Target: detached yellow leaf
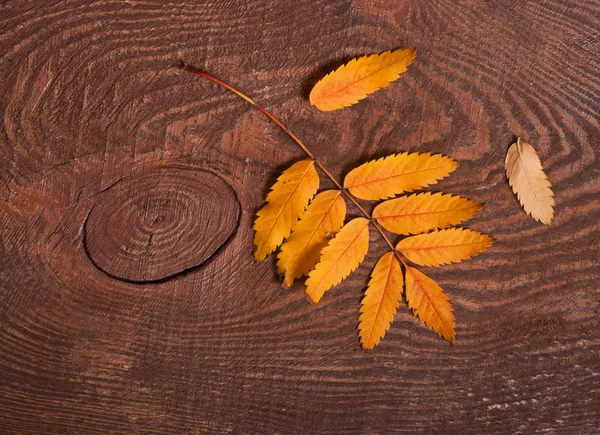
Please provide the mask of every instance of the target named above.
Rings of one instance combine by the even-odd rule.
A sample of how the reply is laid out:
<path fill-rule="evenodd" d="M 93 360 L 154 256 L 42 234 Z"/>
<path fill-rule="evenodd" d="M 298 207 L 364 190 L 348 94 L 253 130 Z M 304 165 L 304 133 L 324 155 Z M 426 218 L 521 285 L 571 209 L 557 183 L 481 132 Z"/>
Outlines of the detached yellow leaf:
<path fill-rule="evenodd" d="M 310 272 L 309 277 L 306 281 L 306 291 L 310 298 L 314 302 L 319 302 L 326 291 L 338 284 L 354 270 L 356 269 L 363 260 L 368 250 L 369 236 L 369 232 L 368 228 L 370 221 L 364 218 L 355 218 L 345 225 L 321 252 L 321 257 L 314 270 Z"/>
<path fill-rule="evenodd" d="M 287 240 L 283 243 L 278 257 L 277 268 L 279 274 L 285 274 L 284 282 L 288 287 L 292 285 L 295 279 L 307 274 L 312 270 L 319 259 L 321 250 L 326 246 L 329 241 L 340 229 L 343 225 L 346 213 L 346 206 L 340 190 L 328 190 L 320 193 L 314 198 Z"/>
<path fill-rule="evenodd" d="M 393 52 L 389 51 L 379 54 L 375 54 L 354 59 L 330 73 L 318 82 L 312 90 L 309 97 L 311 104 L 323 111 L 331 111 L 352 105 L 365 98 L 371 93 L 386 87 L 403 73 L 412 62 L 417 52 L 413 49 L 400 49 Z"/>
<path fill-rule="evenodd" d="M 405 238 L 398 243 L 396 248 L 408 259 L 414 263 L 426 266 L 437 266 L 454 262 L 458 262 L 473 257 L 492 245 L 493 239 L 489 236 L 472 230 L 460 228 L 453 228 Z"/>
<path fill-rule="evenodd" d="M 403 277 L 400 265 L 391 251 L 383 255 L 376 264 L 371 276 L 366 292 L 361 304 L 358 329 L 362 347 L 369 350 L 379 343 L 389 328 L 399 305 L 403 290 Z"/>
<path fill-rule="evenodd" d="M 433 229 L 447 228 L 471 217 L 482 208 L 483 204 L 462 197 L 439 193 L 423 193 L 397 198 L 383 202 L 376 206 L 372 215 L 380 225 L 389 231 L 402 235 L 417 234 Z"/>
<path fill-rule="evenodd" d="M 507 153 L 505 163 L 506 173 L 509 183 L 519 200 L 525 211 L 535 219 L 548 226 L 552 222 L 554 215 L 553 207 L 555 204 L 550 184 L 543 170 L 540 160 L 532 146 L 519 138 L 516 143 L 512 144 Z"/>
<path fill-rule="evenodd" d="M 409 192 L 435 183 L 448 175 L 456 169 L 459 163 L 447 156 L 415 153 L 402 153 L 371 161 L 359 166 L 348 173 L 344 180 L 344 186 L 357 198 L 368 200 L 386 199 L 405 192 Z"/>
<path fill-rule="evenodd" d="M 407 265 L 405 274 L 406 278 L 406 297 L 408 305 L 412 310 L 414 315 L 418 315 L 419 319 L 438 334 L 452 344 L 455 337 L 454 326 L 455 328 L 455 319 L 452 313 L 453 309 L 446 296 L 439 285 L 433 280 L 418 270 L 408 266 Z"/>
<path fill-rule="evenodd" d="M 318 189 L 320 181 L 313 160 L 303 160 L 294 164 L 283 172 L 271 189 L 266 199 L 267 204 L 259 211 L 253 227 L 255 232 L 254 242 L 255 248 L 254 256 L 257 261 L 261 261 L 278 247 L 289 234 L 307 205 Z"/>

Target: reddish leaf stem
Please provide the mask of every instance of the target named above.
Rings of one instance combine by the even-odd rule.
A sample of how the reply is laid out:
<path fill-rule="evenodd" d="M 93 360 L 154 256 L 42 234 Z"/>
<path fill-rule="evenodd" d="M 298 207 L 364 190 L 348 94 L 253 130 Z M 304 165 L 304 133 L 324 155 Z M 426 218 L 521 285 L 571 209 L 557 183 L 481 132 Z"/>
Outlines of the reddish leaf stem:
<path fill-rule="evenodd" d="M 269 111 L 249 97 L 237 89 L 225 82 L 205 72 L 192 67 L 184 63 L 180 67 L 185 70 L 203 77 L 225 88 L 254 106 L 269 118 L 285 132 L 305 153 L 322 171 L 344 194 L 358 209 L 365 217 L 371 221 L 389 247 L 400 261 L 405 264 L 396 251 L 393 245 L 380 226 L 372 217 L 346 190 L 333 176 L 303 143 L 303 142 Z"/>
<path fill-rule="evenodd" d="M 315 160 L 314 156 L 306 146 L 302 143 L 300 139 L 291 132 L 287 127 L 265 108 L 257 103 L 252 99 L 241 92 L 232 86 L 222 81 L 207 73 L 187 65 L 188 64 L 183 64 L 182 69 L 201 76 L 227 89 L 238 96 L 254 106 L 273 121 L 276 124 L 294 140 L 301 148 L 305 152 L 309 158 Z M 319 167 L 323 168 L 319 164 Z"/>

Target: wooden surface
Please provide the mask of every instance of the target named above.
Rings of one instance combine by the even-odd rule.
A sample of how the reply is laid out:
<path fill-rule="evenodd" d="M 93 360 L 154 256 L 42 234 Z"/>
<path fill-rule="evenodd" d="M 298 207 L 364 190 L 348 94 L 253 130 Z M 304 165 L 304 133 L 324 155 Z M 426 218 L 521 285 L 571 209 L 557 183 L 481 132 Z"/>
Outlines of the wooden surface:
<path fill-rule="evenodd" d="M 168 2 L 158 1 L 8 1 L 0 5 L 0 433 L 34 434 L 149 433 L 364 434 L 600 434 L 600 298 L 599 29 L 599 1 L 343 0 Z M 257 264 L 251 259 L 252 219 L 281 169 L 304 156 L 287 136 L 253 107 L 208 81 L 171 66 L 181 59 L 239 87 L 281 118 L 339 178 L 365 160 L 399 151 L 439 151 L 461 161 L 461 167 L 439 187 L 487 204 L 468 226 L 494 236 L 495 245 L 475 260 L 425 271 L 442 285 L 456 310 L 457 339 L 451 347 L 414 319 L 403 303 L 387 336 L 373 352 L 361 351 L 357 335 L 358 307 L 372 267 L 385 246 L 373 231 L 366 264 L 316 306 L 307 302 L 300 284 L 288 291 L 275 275 L 273 259 Z M 402 46 L 417 48 L 417 59 L 400 81 L 351 108 L 325 114 L 310 107 L 306 98 L 312 85 L 326 72 L 352 57 Z M 503 176 L 505 151 L 518 135 L 536 147 L 556 194 L 556 220 L 548 228 L 524 215 Z M 123 237 L 124 249 L 142 245 L 156 224 L 161 252 L 148 263 L 121 263 L 114 236 Z M 179 173 L 217 175 L 228 200 L 221 202 Z M 85 246 L 86 220 L 93 210 L 105 210 L 93 230 L 99 246 Z M 95 266 L 88 254 L 101 256 L 108 274 Z M 166 167 L 164 186 L 152 176 Z M 110 208 L 123 213 L 122 227 Z M 209 224 L 224 234 L 202 230 Z"/>

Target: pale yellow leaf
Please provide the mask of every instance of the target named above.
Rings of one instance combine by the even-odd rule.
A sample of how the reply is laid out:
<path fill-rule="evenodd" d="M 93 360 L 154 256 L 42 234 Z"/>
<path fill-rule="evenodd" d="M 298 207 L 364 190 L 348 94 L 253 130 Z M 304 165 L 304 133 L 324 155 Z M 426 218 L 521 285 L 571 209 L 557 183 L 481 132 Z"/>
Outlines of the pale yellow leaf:
<path fill-rule="evenodd" d="M 315 194 L 319 186 L 319 177 L 312 160 L 303 160 L 294 164 L 283 172 L 271 189 L 266 199 L 267 204 L 259 211 L 253 227 L 255 232 L 254 240 L 255 250 L 254 255 L 256 260 L 260 261 L 276 249 L 289 234 L 310 200 Z"/>
<path fill-rule="evenodd" d="M 380 54 L 375 54 L 354 59 L 330 73 L 318 82 L 312 90 L 309 97 L 311 104 L 324 111 L 331 111 L 352 105 L 365 98 L 371 93 L 386 87 L 401 75 L 413 61 L 416 51 L 412 49 L 399 49 L 392 52 L 388 51 Z"/>
<path fill-rule="evenodd" d="M 416 234 L 433 229 L 447 228 L 469 218 L 482 208 L 483 204 L 462 197 L 439 193 L 421 193 L 381 202 L 374 210 L 372 215 L 382 227 L 392 232 L 403 235 Z"/>
<path fill-rule="evenodd" d="M 488 247 L 493 243 L 493 239 L 489 236 L 472 230 L 460 228 L 453 228 L 405 238 L 398 243 L 396 249 L 400 251 L 405 257 L 414 263 L 426 266 L 437 266 L 454 262 L 459 262 L 477 255 Z"/>
<path fill-rule="evenodd" d="M 285 274 L 284 282 L 288 287 L 292 285 L 295 279 L 307 274 L 312 270 L 319 259 L 321 250 L 327 245 L 329 240 L 338 232 L 343 225 L 346 213 L 346 206 L 340 190 L 328 190 L 320 193 L 313 199 L 290 235 L 283 244 L 278 255 L 277 268 L 279 274 Z"/>
<path fill-rule="evenodd" d="M 359 320 L 359 335 L 363 349 L 370 349 L 379 343 L 390 326 L 400 302 L 403 290 L 403 277 L 401 267 L 394 254 L 390 251 L 383 255 L 375 266 L 361 305 Z"/>
<path fill-rule="evenodd" d="M 535 219 L 548 226 L 552 221 L 554 216 L 554 212 L 553 208 L 555 204 L 551 185 L 544 172 L 539 158 L 531 145 L 519 138 L 516 143 L 512 144 L 507 153 L 505 163 L 506 173 L 509 183 L 519 200 L 525 211 Z"/>
<path fill-rule="evenodd" d="M 350 193 L 360 199 L 371 200 L 386 199 L 405 192 L 409 192 L 435 183 L 449 174 L 457 168 L 458 163 L 449 157 L 427 153 L 403 153 L 391 155 L 377 160 L 370 161 L 350 171 L 344 179 L 344 187 L 348 189 Z"/>
<path fill-rule="evenodd" d="M 417 269 L 407 266 L 405 271 L 406 283 L 406 297 L 408 305 L 412 310 L 414 315 L 418 315 L 420 320 L 451 344 L 454 342 L 455 334 L 455 319 L 452 313 L 453 309 L 442 289 L 437 283 Z"/>
<path fill-rule="evenodd" d="M 327 290 L 338 284 L 354 270 L 356 269 L 363 260 L 368 251 L 369 237 L 369 220 L 364 218 L 355 218 L 345 225 L 321 252 L 321 257 L 314 270 L 309 273 L 309 277 L 306 281 L 306 291 L 310 298 L 314 302 L 318 302 Z"/>

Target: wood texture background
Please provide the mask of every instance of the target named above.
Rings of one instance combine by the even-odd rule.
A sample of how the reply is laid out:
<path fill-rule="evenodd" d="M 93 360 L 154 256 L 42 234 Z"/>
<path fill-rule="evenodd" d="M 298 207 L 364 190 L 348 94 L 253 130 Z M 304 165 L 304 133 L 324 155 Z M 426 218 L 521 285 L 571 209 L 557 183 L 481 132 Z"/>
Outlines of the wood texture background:
<path fill-rule="evenodd" d="M 0 432 L 9 434 L 174 433 L 341 434 L 600 434 L 600 214 L 599 113 L 600 3 L 596 0 L 557 1 L 412 0 L 180 1 L 7 1 L 0 4 Z M 303 156 L 292 141 L 257 110 L 212 83 L 172 67 L 180 58 L 244 90 L 283 120 L 338 177 L 365 160 L 403 150 L 442 152 L 462 162 L 460 168 L 439 187 L 487 204 L 468 226 L 494 236 L 496 245 L 472 261 L 425 271 L 442 285 L 455 307 L 457 340 L 451 347 L 413 318 L 403 304 L 382 344 L 370 353 L 360 350 L 356 328 L 360 301 L 372 266 L 385 247 L 374 232 L 366 264 L 316 306 L 308 303 L 299 284 L 288 291 L 275 275 L 273 260 L 254 264 L 251 245 L 253 216 L 280 170 Z M 162 168 L 202 169 L 220 177 L 232 187 L 240 206 L 239 224 L 228 242 L 200 267 L 157 283 L 128 283 L 105 274 L 92 264 L 84 246 L 85 218 L 115 183 L 126 183 L 144 200 L 134 181 Z M 353 57 L 396 47 L 416 47 L 417 59 L 400 81 L 351 108 L 327 114 L 308 105 L 307 92 L 324 73 Z M 547 228 L 524 215 L 505 181 L 503 167 L 505 152 L 518 135 L 534 145 L 556 191 L 556 221 Z M 185 238 L 207 237 L 193 219 L 219 214 L 221 205 L 191 197 L 178 202 L 158 201 L 156 206 L 174 220 L 173 250 Z M 116 231 L 135 238 L 137 221 L 154 216 L 152 210 Z M 183 194 L 173 181 L 161 198 Z M 230 211 L 222 213 L 225 227 L 238 217 Z M 161 259 L 170 261 L 165 238 Z"/>

